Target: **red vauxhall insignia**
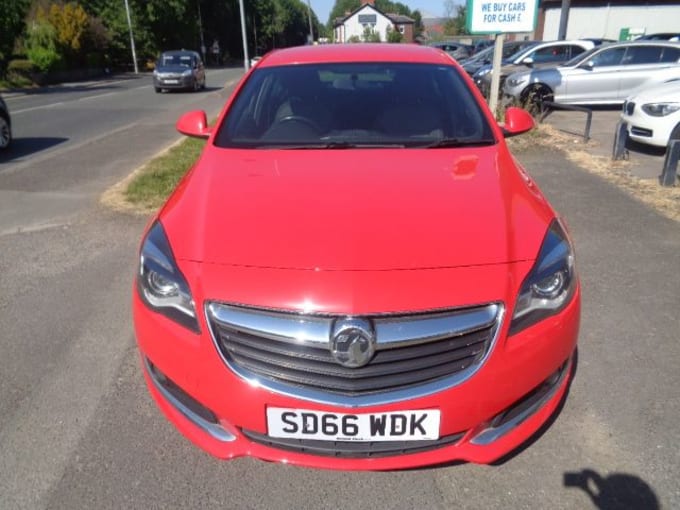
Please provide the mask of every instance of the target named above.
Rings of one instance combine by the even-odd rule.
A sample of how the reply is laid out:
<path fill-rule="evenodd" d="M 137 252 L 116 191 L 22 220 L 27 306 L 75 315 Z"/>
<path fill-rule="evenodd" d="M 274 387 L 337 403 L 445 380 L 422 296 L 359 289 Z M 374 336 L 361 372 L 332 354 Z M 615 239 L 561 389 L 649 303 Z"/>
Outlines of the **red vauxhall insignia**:
<path fill-rule="evenodd" d="M 205 112 L 189 112 L 177 122 L 180 133 L 208 139 L 203 154 L 150 224 L 142 240 L 133 298 L 134 322 L 148 387 L 161 409 L 184 435 L 211 454 L 224 459 L 248 455 L 267 460 L 335 469 L 395 469 L 462 460 L 488 464 L 511 452 L 540 428 L 557 407 L 569 384 L 579 325 L 580 295 L 571 242 L 563 223 L 509 151 L 503 138 L 529 130 L 534 124 L 526 111 L 509 108 L 503 125 L 497 124 L 465 73 L 447 54 L 431 48 L 386 44 L 304 47 L 277 51 L 263 58 L 240 82 L 214 127 L 207 126 Z"/>

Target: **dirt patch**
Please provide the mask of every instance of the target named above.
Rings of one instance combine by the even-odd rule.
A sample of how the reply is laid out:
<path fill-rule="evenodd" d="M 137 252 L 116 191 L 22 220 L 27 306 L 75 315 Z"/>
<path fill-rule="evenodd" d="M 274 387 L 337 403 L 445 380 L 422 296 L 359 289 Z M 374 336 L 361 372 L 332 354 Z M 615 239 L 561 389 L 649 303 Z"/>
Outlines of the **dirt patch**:
<path fill-rule="evenodd" d="M 139 216 L 147 216 L 154 213 L 158 208 L 130 202 L 127 197 L 126 192 L 130 184 L 140 175 L 146 171 L 149 165 L 149 161 L 136 169 L 122 180 L 117 183 L 103 193 L 100 198 L 100 203 L 105 206 L 115 211 L 127 213 Z M 168 153 L 174 147 L 178 145 L 185 139 L 180 138 L 163 149 L 155 155 L 152 161 Z"/>
<path fill-rule="evenodd" d="M 512 151 L 520 154 L 524 151 L 530 150 L 538 144 L 545 146 L 547 144 L 562 151 L 567 159 L 583 169 L 597 175 L 624 190 L 636 199 L 648 205 L 667 217 L 680 222 L 680 187 L 664 187 L 654 180 L 640 179 L 631 173 L 631 164 L 627 161 L 614 161 L 608 157 L 593 155 L 589 150 L 596 146 L 597 142 L 591 141 L 585 144 L 571 135 L 560 131 L 549 125 L 542 124 L 530 133 L 522 137 L 513 138 L 508 141 Z"/>

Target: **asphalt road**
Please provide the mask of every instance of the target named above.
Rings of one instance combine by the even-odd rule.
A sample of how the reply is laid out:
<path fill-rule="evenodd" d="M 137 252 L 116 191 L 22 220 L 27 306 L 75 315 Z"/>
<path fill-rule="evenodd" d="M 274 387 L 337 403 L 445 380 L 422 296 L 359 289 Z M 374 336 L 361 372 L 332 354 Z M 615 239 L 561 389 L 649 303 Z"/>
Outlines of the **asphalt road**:
<path fill-rule="evenodd" d="M 144 387 L 131 326 L 129 303 L 138 240 L 146 219 L 105 211 L 96 202 L 98 194 L 175 136 L 170 126 L 180 111 L 195 107 L 214 108 L 223 98 L 213 93 L 158 96 L 127 80 L 114 95 L 88 100 L 73 99 L 56 107 L 28 97 L 25 104 L 42 108 L 15 114 L 18 124 L 35 112 L 60 116 L 51 129 L 19 136 L 69 138 L 63 142 L 0 165 L 0 508 L 199 508 L 268 509 L 309 508 L 550 509 L 680 508 L 680 342 L 680 274 L 677 263 L 680 250 L 680 228 L 602 180 L 576 168 L 553 151 L 541 150 L 518 156 L 568 222 L 574 235 L 583 287 L 583 313 L 577 374 L 564 407 L 554 421 L 528 446 L 498 466 L 455 465 L 430 469 L 381 473 L 354 473 L 313 470 L 244 459 L 217 461 L 192 446 L 161 416 Z M 143 112 L 139 118 L 123 116 L 119 110 Z M 18 112 L 17 99 L 10 98 L 10 108 Z"/>

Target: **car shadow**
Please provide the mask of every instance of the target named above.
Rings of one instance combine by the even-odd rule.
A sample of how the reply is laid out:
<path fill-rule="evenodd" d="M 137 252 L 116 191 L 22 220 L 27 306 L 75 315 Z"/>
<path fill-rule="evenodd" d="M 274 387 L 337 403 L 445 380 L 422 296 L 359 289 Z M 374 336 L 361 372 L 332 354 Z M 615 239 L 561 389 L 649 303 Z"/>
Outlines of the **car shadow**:
<path fill-rule="evenodd" d="M 68 138 L 58 137 L 21 137 L 13 139 L 10 147 L 6 150 L 0 152 L 0 163 L 5 163 L 40 152 L 70 140 Z"/>
<path fill-rule="evenodd" d="M 614 473 L 608 476 L 604 477 L 592 469 L 585 469 L 575 472 L 565 472 L 563 478 L 563 484 L 565 488 L 578 488 L 584 491 L 590 498 L 594 506 L 600 510 L 659 510 L 660 506 L 657 496 L 651 486 L 637 476 L 624 473 Z"/>

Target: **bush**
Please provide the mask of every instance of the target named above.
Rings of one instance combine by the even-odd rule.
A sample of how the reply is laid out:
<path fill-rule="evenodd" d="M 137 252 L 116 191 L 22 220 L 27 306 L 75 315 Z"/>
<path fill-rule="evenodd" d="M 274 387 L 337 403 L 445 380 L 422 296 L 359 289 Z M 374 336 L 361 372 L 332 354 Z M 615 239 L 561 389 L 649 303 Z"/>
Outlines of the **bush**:
<path fill-rule="evenodd" d="M 31 61 L 40 72 L 46 73 L 60 69 L 62 61 L 62 59 L 55 49 L 39 47 L 28 48 L 27 52 L 28 56 Z"/>

